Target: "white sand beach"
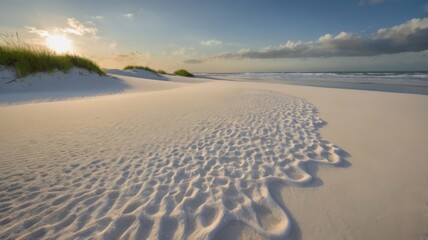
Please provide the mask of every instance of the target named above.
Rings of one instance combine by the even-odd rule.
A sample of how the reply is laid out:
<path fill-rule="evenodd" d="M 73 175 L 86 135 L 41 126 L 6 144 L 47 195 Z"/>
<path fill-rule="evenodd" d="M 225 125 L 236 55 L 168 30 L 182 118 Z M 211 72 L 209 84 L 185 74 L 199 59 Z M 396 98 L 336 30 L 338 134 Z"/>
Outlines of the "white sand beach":
<path fill-rule="evenodd" d="M 37 89 L 37 82 L 17 90 L 19 97 L 13 97 L 0 90 L 0 239 L 378 239 L 428 239 L 428 233 L 428 95 L 421 95 L 263 83 L 212 80 L 165 75 L 153 76 L 142 70 L 110 70 L 109 84 L 103 86 L 102 79 L 94 83 L 104 87 L 101 91 L 83 94 L 84 89 L 74 89 L 72 94 L 60 91 L 54 87 Z M 78 72 L 72 72 L 72 80 L 83 81 Z"/>

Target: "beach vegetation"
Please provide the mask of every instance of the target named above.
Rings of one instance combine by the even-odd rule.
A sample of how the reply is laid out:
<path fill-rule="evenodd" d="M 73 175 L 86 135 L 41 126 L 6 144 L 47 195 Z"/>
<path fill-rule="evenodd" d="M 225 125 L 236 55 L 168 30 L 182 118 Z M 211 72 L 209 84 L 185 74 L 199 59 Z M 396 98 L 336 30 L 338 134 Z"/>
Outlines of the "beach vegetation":
<path fill-rule="evenodd" d="M 174 72 L 175 76 L 176 75 L 188 77 L 194 77 L 194 75 L 189 72 L 188 71 L 184 69 L 181 69 Z"/>
<path fill-rule="evenodd" d="M 93 61 L 87 58 L 73 54 L 58 54 L 44 46 L 27 43 L 19 39 L 18 35 L 8 35 L 0 34 L 1 39 L 0 46 L 0 65 L 12 67 L 15 69 L 18 78 L 39 72 L 52 72 L 56 70 L 67 72 L 73 67 L 77 67 L 82 68 L 100 75 L 105 75 L 105 72 Z"/>
<path fill-rule="evenodd" d="M 139 69 L 148 71 L 153 73 L 157 75 L 158 75 L 158 73 L 155 69 L 151 68 L 148 66 L 131 65 L 130 65 L 129 65 L 125 67 L 124 70 L 135 69 Z"/>
<path fill-rule="evenodd" d="M 167 72 L 163 70 L 158 70 L 157 73 L 162 74 L 167 74 Z"/>

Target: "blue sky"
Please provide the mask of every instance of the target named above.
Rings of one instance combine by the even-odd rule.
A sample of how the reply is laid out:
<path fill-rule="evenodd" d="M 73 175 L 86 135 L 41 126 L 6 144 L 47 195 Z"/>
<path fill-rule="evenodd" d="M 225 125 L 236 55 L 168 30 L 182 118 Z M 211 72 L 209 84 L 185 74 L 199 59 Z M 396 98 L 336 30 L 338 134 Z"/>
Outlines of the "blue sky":
<path fill-rule="evenodd" d="M 192 0 L 169 1 L 163 0 L 142 1 L 96 0 L 55 0 L 45 1 L 1 0 L 0 17 L 0 33 L 18 33 L 24 39 L 39 44 L 46 44 L 46 37 L 53 35 L 62 35 L 73 43 L 73 52 L 93 58 L 103 67 L 120 68 L 127 64 L 148 65 L 170 71 L 183 67 L 195 72 L 277 71 L 347 71 L 370 70 L 428 70 L 428 45 L 419 42 L 425 38 L 428 27 L 428 1 L 414 0 L 349 0 L 345 1 L 293 0 L 262 1 L 258 0 L 234 1 L 218 0 L 214 1 Z M 405 40 L 398 39 L 403 33 L 407 34 Z M 387 29 L 386 33 L 378 33 L 379 29 Z"/>

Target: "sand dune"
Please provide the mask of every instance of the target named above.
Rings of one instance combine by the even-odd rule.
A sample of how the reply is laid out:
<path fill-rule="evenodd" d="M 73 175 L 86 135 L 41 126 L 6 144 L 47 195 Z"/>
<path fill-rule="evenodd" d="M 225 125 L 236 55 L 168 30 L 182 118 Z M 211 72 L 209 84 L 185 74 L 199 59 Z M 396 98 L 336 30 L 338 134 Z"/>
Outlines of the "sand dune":
<path fill-rule="evenodd" d="M 290 95 L 295 94 L 320 103 L 326 113 L 334 112 L 335 107 L 325 108 L 324 100 L 344 94 L 343 90 L 322 89 L 318 93 L 312 88 L 281 85 L 214 81 L 197 84 L 185 83 L 172 77 L 170 81 L 147 80 L 143 83 L 174 84 L 163 89 L 155 87 L 149 92 L 131 92 L 116 95 L 77 100 L 26 104 L 0 107 L 0 165 L 0 238 L 5 239 L 147 239 L 270 239 L 299 238 L 299 230 L 326 218 L 305 211 L 304 200 L 297 204 L 285 196 L 292 188 L 306 193 L 319 182 L 315 168 L 332 168 L 327 178 L 352 161 L 365 161 L 360 159 L 348 159 L 347 148 L 342 149 L 321 135 L 319 130 L 326 124 L 319 116 L 317 107 L 303 98 Z M 312 204 L 308 209 L 322 208 L 331 213 L 336 201 L 353 203 L 334 190 L 330 190 L 317 201 L 323 205 Z M 330 231 L 341 233 L 349 232 L 350 228 L 342 226 L 333 220 L 334 226 L 319 230 L 322 236 Z M 293 213 L 303 211 L 308 218 L 297 222 Z M 118 76 L 131 85 L 138 77 Z M 356 168 L 355 176 L 364 177 L 364 169 Z M 288 207 L 287 201 L 291 201 L 298 209 Z M 317 236 L 317 230 L 313 230 L 308 236 Z M 377 195 L 379 201 L 395 201 L 385 199 Z M 352 213 L 345 210 L 342 219 Z M 341 170 L 353 171 L 352 167 Z M 335 181 L 343 181 L 336 176 Z M 277 192 L 282 186 L 286 189 Z"/>
<path fill-rule="evenodd" d="M 149 80 L 168 80 L 168 78 L 163 75 L 154 73 L 143 69 L 129 69 L 125 70 L 115 69 L 108 69 L 107 72 L 108 74 L 115 75 L 125 76 L 130 77 L 139 78 L 143 78 Z"/>
<path fill-rule="evenodd" d="M 98 74 L 89 72 L 86 69 L 74 68 L 67 73 L 56 71 L 52 73 L 39 73 L 17 79 L 14 69 L 0 66 L 0 105 L 17 104 L 52 101 L 66 100 L 125 93 L 146 92 L 160 91 L 182 87 L 192 83 L 198 83 L 205 82 L 208 80 L 197 78 L 190 78 L 171 75 L 158 75 L 148 71 L 139 69 L 124 70 L 112 69 L 107 71 L 107 76 L 99 76 Z"/>
<path fill-rule="evenodd" d="M 127 83 L 118 79 L 106 76 L 100 76 L 97 74 L 89 72 L 85 69 L 73 68 L 67 74 L 60 71 L 50 73 L 40 73 L 16 79 L 15 73 L 13 69 L 0 66 L 0 105 L 9 104 L 51 101 L 94 96 L 101 95 L 105 95 L 123 92 L 131 87 Z"/>

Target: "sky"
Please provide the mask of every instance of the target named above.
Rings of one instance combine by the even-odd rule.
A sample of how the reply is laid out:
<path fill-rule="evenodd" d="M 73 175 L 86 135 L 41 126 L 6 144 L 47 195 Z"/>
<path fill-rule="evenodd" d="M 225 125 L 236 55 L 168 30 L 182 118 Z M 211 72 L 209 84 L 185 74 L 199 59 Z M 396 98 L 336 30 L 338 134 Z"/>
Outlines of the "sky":
<path fill-rule="evenodd" d="M 241 0 L 141 0 L 137 1 L 111 0 L 0 0 L 0 34 L 18 34 L 21 40 L 34 44 L 44 45 L 59 53 L 68 52 L 91 58 L 104 68 L 122 68 L 127 65 L 147 65 L 153 68 L 169 71 L 185 68 L 193 72 L 246 72 L 295 71 L 311 72 L 324 71 L 428 71 L 428 0 L 414 0 Z"/>

